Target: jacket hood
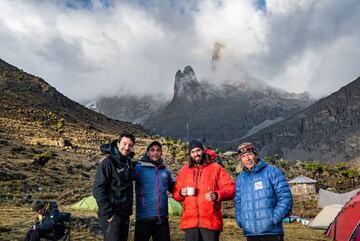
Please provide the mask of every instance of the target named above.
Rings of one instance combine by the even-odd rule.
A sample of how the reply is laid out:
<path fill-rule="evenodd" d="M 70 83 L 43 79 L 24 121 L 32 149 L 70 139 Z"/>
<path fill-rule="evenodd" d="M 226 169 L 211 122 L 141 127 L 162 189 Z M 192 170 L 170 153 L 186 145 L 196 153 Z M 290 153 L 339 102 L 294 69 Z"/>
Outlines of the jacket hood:
<path fill-rule="evenodd" d="M 268 165 L 263 159 L 258 158 L 258 160 L 257 158 L 258 162 L 254 167 L 252 170 L 246 169 L 248 168 L 243 167 L 244 171 L 248 172 L 249 173 L 254 172 L 252 173 L 256 173 L 260 171 Z"/>
<path fill-rule="evenodd" d="M 51 209 L 56 208 L 58 208 L 58 204 L 55 202 L 48 202 L 50 203 L 50 207 Z"/>
<path fill-rule="evenodd" d="M 116 155 L 115 147 L 117 150 L 116 146 L 117 140 L 115 140 L 110 143 L 102 144 L 100 147 L 101 152 L 105 154 L 112 155 Z"/>
<path fill-rule="evenodd" d="M 213 150 L 209 148 L 206 148 L 204 151 L 202 158 L 202 162 L 201 165 L 208 165 L 214 162 L 217 156 L 216 152 Z M 189 164 L 189 167 L 191 167 L 195 166 L 196 163 L 195 162 L 191 157 L 190 155 L 188 160 Z"/>
<path fill-rule="evenodd" d="M 46 208 L 43 214 L 43 215 L 50 212 L 51 210 L 56 209 L 58 208 L 58 204 L 55 202 L 46 202 L 45 204 L 45 208 Z"/>

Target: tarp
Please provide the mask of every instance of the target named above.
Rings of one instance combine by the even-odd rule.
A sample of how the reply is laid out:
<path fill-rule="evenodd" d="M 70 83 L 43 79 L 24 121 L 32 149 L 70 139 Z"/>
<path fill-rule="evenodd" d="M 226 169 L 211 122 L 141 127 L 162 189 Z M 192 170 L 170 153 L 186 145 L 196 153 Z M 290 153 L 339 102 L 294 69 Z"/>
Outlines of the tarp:
<path fill-rule="evenodd" d="M 348 241 L 351 237 L 359 222 L 360 218 L 360 192 L 353 196 L 350 201 L 346 203 L 329 227 L 326 233 L 327 237 L 328 236 L 334 240 L 341 241 Z"/>
<path fill-rule="evenodd" d="M 96 212 L 98 208 L 97 205 L 95 198 L 93 196 L 89 196 L 84 198 L 80 201 L 70 206 L 70 209 L 78 211 L 91 211 Z M 182 207 L 180 203 L 171 198 L 168 198 L 168 207 L 169 215 L 172 216 L 181 216 L 182 211 Z"/>
<path fill-rule="evenodd" d="M 341 194 L 332 192 L 322 189 L 319 190 L 318 199 L 318 206 L 319 208 L 323 208 L 326 206 L 334 204 L 340 204 L 344 205 L 355 195 L 360 191 L 360 189 L 353 190 L 353 191 Z"/>
<path fill-rule="evenodd" d="M 335 204 L 333 205 L 329 205 L 323 208 L 314 219 L 310 222 L 308 226 L 313 227 L 311 228 L 327 229 L 330 224 L 342 209 L 343 205 Z"/>

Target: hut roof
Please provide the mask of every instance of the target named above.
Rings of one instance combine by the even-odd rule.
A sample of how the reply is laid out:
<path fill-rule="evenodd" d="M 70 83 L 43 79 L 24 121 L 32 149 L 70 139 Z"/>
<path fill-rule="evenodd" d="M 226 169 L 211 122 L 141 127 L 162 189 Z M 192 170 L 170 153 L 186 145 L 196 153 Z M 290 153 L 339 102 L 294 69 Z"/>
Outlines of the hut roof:
<path fill-rule="evenodd" d="M 317 181 L 302 175 L 300 176 L 299 176 L 293 179 L 288 182 L 290 184 L 300 184 L 304 183 L 306 184 L 317 183 Z"/>

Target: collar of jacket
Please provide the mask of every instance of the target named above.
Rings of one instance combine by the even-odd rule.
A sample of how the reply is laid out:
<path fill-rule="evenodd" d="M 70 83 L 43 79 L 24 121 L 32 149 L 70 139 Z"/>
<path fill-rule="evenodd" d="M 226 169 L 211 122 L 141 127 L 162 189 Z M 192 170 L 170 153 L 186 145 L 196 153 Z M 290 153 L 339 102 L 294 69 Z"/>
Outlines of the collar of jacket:
<path fill-rule="evenodd" d="M 248 173 L 256 173 L 260 171 L 265 168 L 268 164 L 262 159 L 258 158 L 258 163 L 254 166 L 252 170 L 250 170 L 245 167 L 244 166 L 244 171 Z"/>
<path fill-rule="evenodd" d="M 152 162 L 146 154 L 147 153 L 145 153 L 140 160 L 141 164 L 141 166 L 151 167 L 164 168 L 165 168 L 165 165 L 163 159 L 160 159 L 160 164 L 157 166 Z"/>

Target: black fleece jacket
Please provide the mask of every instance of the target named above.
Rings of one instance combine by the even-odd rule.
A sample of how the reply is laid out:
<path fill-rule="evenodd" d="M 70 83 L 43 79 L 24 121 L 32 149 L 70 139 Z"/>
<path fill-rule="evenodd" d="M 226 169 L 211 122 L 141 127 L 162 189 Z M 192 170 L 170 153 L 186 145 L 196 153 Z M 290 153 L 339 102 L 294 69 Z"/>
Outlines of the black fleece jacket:
<path fill-rule="evenodd" d="M 133 188 L 131 171 L 131 160 L 130 156 L 133 156 L 133 152 L 127 157 L 121 155 L 118 150 L 116 145 L 117 141 L 114 141 L 109 144 L 104 144 L 100 146 L 100 150 L 107 156 L 99 162 L 96 173 L 95 181 L 93 187 L 93 195 L 97 202 L 99 215 L 107 217 L 109 219 L 114 215 L 125 216 L 129 216 L 132 214 L 133 194 Z"/>

